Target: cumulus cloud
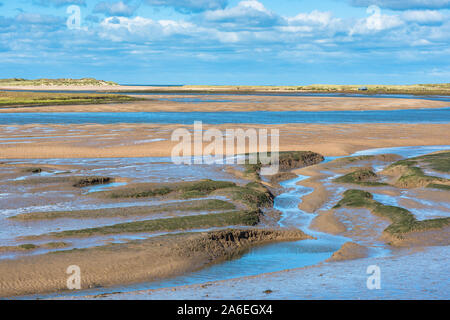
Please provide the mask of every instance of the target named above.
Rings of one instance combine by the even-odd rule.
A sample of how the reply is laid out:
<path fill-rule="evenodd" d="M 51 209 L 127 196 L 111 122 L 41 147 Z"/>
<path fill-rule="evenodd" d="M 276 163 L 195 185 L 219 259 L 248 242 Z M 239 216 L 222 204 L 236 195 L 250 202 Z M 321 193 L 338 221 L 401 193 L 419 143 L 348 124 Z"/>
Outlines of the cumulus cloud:
<path fill-rule="evenodd" d="M 256 27 L 270 27 L 284 24 L 285 20 L 280 16 L 266 9 L 263 4 L 255 0 L 245 0 L 240 2 L 239 2 L 237 6 L 229 8 L 205 12 L 203 16 L 204 20 L 211 23 L 219 24 L 223 27 L 235 28 Z"/>
<path fill-rule="evenodd" d="M 135 5 L 129 4 L 122 1 L 115 2 L 105 1 L 100 1 L 94 8 L 93 13 L 102 13 L 108 16 L 120 16 L 129 17 L 133 15 L 137 9 L 139 5 L 139 4 Z"/>
<path fill-rule="evenodd" d="M 396 15 L 388 15 L 382 14 L 380 9 L 376 6 L 371 6 L 367 9 L 367 13 L 371 15 L 367 18 L 359 19 L 357 22 L 350 30 L 350 35 L 357 34 L 366 34 L 375 33 L 386 30 L 398 27 L 405 23 Z"/>
<path fill-rule="evenodd" d="M 177 35 L 192 35 L 196 33 L 198 28 L 194 24 L 183 21 L 164 20 L 156 21 L 148 18 L 140 17 L 129 18 L 127 17 L 111 17 L 103 20 L 100 25 L 102 29 L 101 34 L 102 38 L 108 38 L 114 41 L 121 41 L 125 40 L 130 41 L 140 41 L 144 40 L 149 41 Z"/>
<path fill-rule="evenodd" d="M 66 15 L 61 11 L 61 18 L 36 14 L 23 13 L 13 17 L 0 17 L 0 67 L 21 59 L 21 63 L 41 62 L 37 57 L 46 57 L 45 61 L 67 60 L 69 65 L 76 63 L 122 66 L 127 63 L 137 67 L 153 63 L 176 70 L 184 69 L 183 65 L 191 66 L 200 60 L 221 62 L 213 65 L 244 65 L 243 70 L 249 65 L 262 61 L 266 63 L 276 62 L 310 66 L 317 63 L 334 61 L 330 65 L 334 67 L 336 59 L 350 67 L 357 61 L 361 67 L 373 65 L 381 61 L 392 62 L 394 68 L 399 61 L 410 61 L 446 65 L 450 51 L 450 23 L 447 10 L 415 9 L 396 11 L 379 11 L 373 6 L 365 16 L 350 17 L 317 10 L 309 12 L 294 12 L 287 14 L 280 14 L 264 6 L 261 0 L 245 0 L 226 7 L 226 1 L 188 1 L 150 0 L 158 6 L 173 6 L 183 4 L 186 12 L 193 13 L 180 19 L 178 15 L 170 20 L 159 20 L 127 11 L 125 6 L 112 6 L 121 3 L 127 6 L 138 3 L 130 0 L 97 0 L 93 3 L 103 3 L 103 11 L 99 4 L 95 13 L 87 13 L 83 20 L 83 30 L 68 30 L 65 24 Z M 54 5 L 57 1 L 39 0 Z M 235 59 L 238 63 L 221 63 Z M 133 59 L 123 59 L 128 56 Z"/>
<path fill-rule="evenodd" d="M 145 0 L 146 3 L 153 6 L 172 7 L 177 11 L 183 13 L 196 13 L 205 11 L 209 10 L 213 10 L 222 9 L 226 7 L 228 3 L 228 0 Z"/>
<path fill-rule="evenodd" d="M 396 0 L 350 0 L 350 3 L 355 6 L 359 6 L 366 7 L 372 5 L 376 5 L 380 7 L 389 9 L 398 10 L 421 9 L 441 9 L 450 8 L 450 0 L 406 0 L 402 1 Z"/>
<path fill-rule="evenodd" d="M 431 25 L 436 24 L 440 24 L 444 22 L 446 18 L 441 12 L 433 10 L 409 10 L 402 13 L 401 17 L 404 21 L 413 22 L 420 24 L 426 24 Z"/>
<path fill-rule="evenodd" d="M 15 21 L 19 23 L 20 24 L 41 25 L 50 25 L 63 23 L 65 20 L 59 17 L 48 15 L 44 15 L 36 13 L 22 13 L 18 15 L 17 15 L 15 19 Z"/>
<path fill-rule="evenodd" d="M 85 6 L 86 4 L 85 0 L 32 0 L 33 4 L 43 6 L 51 6 L 60 7 L 70 5 L 76 5 Z"/>

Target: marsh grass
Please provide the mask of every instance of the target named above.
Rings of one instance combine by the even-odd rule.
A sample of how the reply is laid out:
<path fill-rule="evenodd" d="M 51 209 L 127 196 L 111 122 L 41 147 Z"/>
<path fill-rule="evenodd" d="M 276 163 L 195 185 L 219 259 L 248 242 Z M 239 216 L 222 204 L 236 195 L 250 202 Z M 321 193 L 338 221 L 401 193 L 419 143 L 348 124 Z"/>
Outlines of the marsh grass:
<path fill-rule="evenodd" d="M 142 185 L 132 186 L 115 190 L 98 192 L 98 195 L 113 198 L 134 198 L 149 197 L 166 196 L 178 199 L 185 199 L 208 196 L 209 195 L 219 195 L 228 197 L 235 201 L 241 202 L 251 208 L 255 209 L 261 207 L 266 207 L 273 204 L 273 196 L 267 188 L 258 181 L 251 182 L 245 186 L 239 186 L 232 182 L 225 181 L 203 180 L 202 181 L 186 182 L 167 184 L 163 186 L 142 184 Z"/>
<path fill-rule="evenodd" d="M 357 170 L 347 174 L 334 179 L 334 182 L 342 183 L 346 183 L 357 184 L 367 186 L 384 186 L 388 184 L 384 183 L 383 183 L 375 181 L 378 177 L 372 170 L 368 169 L 360 169 L 358 170 Z"/>
<path fill-rule="evenodd" d="M 63 176 L 54 177 L 53 175 L 48 177 L 32 177 L 27 179 L 19 180 L 14 181 L 15 184 L 28 184 L 32 185 L 49 184 L 54 184 L 58 183 L 69 184 L 73 187 L 79 188 L 96 185 L 105 184 L 116 181 L 113 177 L 95 176 L 81 176 L 79 177 L 75 176 L 71 176 L 67 177 Z M 42 172 L 42 168 L 28 168 L 23 171 L 29 173 L 38 173 Z"/>
<path fill-rule="evenodd" d="M 31 220 L 47 220 L 63 218 L 82 219 L 88 219 L 110 217 L 125 217 L 141 215 L 148 215 L 156 213 L 173 212 L 184 212 L 189 211 L 193 212 L 218 210 L 222 211 L 229 210 L 233 210 L 236 208 L 234 204 L 222 200 L 214 199 L 203 200 L 187 201 L 179 203 L 148 207 L 142 206 L 118 208 L 99 209 L 91 210 L 60 211 L 40 212 L 34 212 L 19 214 L 18 215 L 9 217 L 9 219 L 26 221 Z"/>
<path fill-rule="evenodd" d="M 431 188 L 438 188 L 448 190 L 446 183 L 450 182 L 449 179 L 426 175 L 421 168 L 424 164 L 434 170 L 441 172 L 450 172 L 450 152 L 441 152 L 398 161 L 390 165 L 386 170 L 393 170 L 398 169 L 402 172 L 395 184 L 401 187 L 414 187 L 423 186 Z"/>
<path fill-rule="evenodd" d="M 374 200 L 372 194 L 362 190 L 351 189 L 344 192 L 343 197 L 334 207 L 335 209 L 343 207 L 347 207 L 366 208 L 376 215 L 388 219 L 392 222 L 384 231 L 401 238 L 401 234 L 416 231 L 421 231 L 441 228 L 450 225 L 450 218 L 441 218 L 418 221 L 412 213 L 406 209 L 400 207 L 385 205 Z"/>
<path fill-rule="evenodd" d="M 33 244 L 21 244 L 23 245 L 19 245 L 18 248 L 25 250 L 33 250 L 38 248 L 38 246 Z"/>
<path fill-rule="evenodd" d="M 85 237 L 97 235 L 131 233 L 143 233 L 161 231 L 165 231 L 186 230 L 200 228 L 223 227 L 233 225 L 255 226 L 259 221 L 260 212 L 256 210 L 254 211 L 236 211 L 213 214 L 188 216 L 163 219 L 149 220 L 124 223 L 101 227 L 76 230 L 72 230 L 50 233 L 49 236 L 58 237 Z"/>
<path fill-rule="evenodd" d="M 279 176 L 286 171 L 320 163 L 324 160 L 323 156 L 317 153 L 309 151 L 283 151 L 279 153 L 279 168 L 281 172 L 278 173 L 278 177 Z M 244 165 L 245 170 L 244 173 L 247 178 L 258 181 L 260 180 L 260 174 L 261 168 L 265 166 L 260 160 L 260 156 L 261 155 L 257 154 L 257 159 L 256 163 L 249 163 L 250 161 L 248 157 Z M 271 157 L 271 153 L 269 151 L 266 156 Z M 248 156 L 251 154 L 245 154 Z"/>
<path fill-rule="evenodd" d="M 37 245 L 30 243 L 23 244 L 15 246 L 0 246 L 0 252 L 8 252 L 27 251 L 32 251 L 40 248 L 57 249 L 67 247 L 69 244 L 65 242 L 50 242 L 41 245 Z"/>
<path fill-rule="evenodd" d="M 439 184 L 435 183 L 430 183 L 432 184 L 427 185 L 427 188 L 432 188 L 446 190 L 450 191 L 450 185 Z"/>
<path fill-rule="evenodd" d="M 26 168 L 22 170 L 22 172 L 29 173 L 40 173 L 42 172 L 42 168 L 36 167 L 29 167 L 31 168 Z"/>
<path fill-rule="evenodd" d="M 438 153 L 426 155 L 414 158 L 412 159 L 415 160 L 419 160 L 419 161 L 427 163 L 430 167 L 432 169 L 439 172 L 450 172 L 450 152 L 440 152 L 442 153 Z"/>
<path fill-rule="evenodd" d="M 75 180 L 73 187 L 81 188 L 84 187 L 96 185 L 105 184 L 109 183 L 114 181 L 114 179 L 110 177 L 94 176 L 89 176 L 91 177 L 86 177 L 80 178 Z"/>
<path fill-rule="evenodd" d="M 0 107 L 38 106 L 57 105 L 70 105 L 93 104 L 120 103 L 136 101 L 139 101 L 143 99 L 117 94 L 96 94 L 74 93 L 63 93 L 31 92 L 20 92 L 0 91 Z"/>
<path fill-rule="evenodd" d="M 236 186 L 235 183 L 226 181 L 202 180 L 200 181 L 184 182 L 165 184 L 144 184 L 134 185 L 113 190 L 98 192 L 94 195 L 117 199 L 120 198 L 135 198 L 156 197 L 160 196 L 171 195 L 175 198 L 187 199 L 189 198 L 206 196 L 216 190 Z"/>

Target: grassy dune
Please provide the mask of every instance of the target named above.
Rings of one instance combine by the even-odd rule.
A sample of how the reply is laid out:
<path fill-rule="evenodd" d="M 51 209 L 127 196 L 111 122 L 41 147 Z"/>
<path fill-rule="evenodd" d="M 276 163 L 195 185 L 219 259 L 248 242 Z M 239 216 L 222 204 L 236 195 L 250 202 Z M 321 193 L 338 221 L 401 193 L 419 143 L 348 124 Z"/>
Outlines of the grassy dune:
<path fill-rule="evenodd" d="M 92 78 L 70 79 L 71 78 L 63 79 L 39 79 L 31 80 L 19 78 L 11 78 L 9 79 L 0 79 L 0 86 L 91 86 L 114 85 L 119 85 L 116 83 L 111 81 L 107 81 L 99 80 Z"/>

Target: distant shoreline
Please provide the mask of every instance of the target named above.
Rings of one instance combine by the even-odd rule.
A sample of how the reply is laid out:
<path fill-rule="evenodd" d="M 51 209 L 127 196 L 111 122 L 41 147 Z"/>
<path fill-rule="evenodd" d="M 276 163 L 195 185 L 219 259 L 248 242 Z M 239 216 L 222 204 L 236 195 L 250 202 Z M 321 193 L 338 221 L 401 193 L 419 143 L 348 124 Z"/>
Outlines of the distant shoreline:
<path fill-rule="evenodd" d="M 178 85 L 111 85 L 107 84 L 101 85 L 2 85 L 0 82 L 0 90 L 9 91 L 9 90 L 32 91 L 61 91 L 74 92 L 87 91 L 107 93 L 113 93 L 117 92 L 124 93 L 185 93 L 212 94 L 216 93 L 223 94 L 251 94 L 274 93 L 309 94 L 313 93 L 320 94 L 328 93 L 333 94 L 358 94 L 364 96 L 370 96 L 380 94 L 390 95 L 401 94 L 416 95 L 435 96 L 437 95 L 450 96 L 450 84 L 434 85 L 387 86 L 355 86 L 351 85 L 341 86 L 328 86 L 324 85 L 310 86 L 200 86 Z"/>

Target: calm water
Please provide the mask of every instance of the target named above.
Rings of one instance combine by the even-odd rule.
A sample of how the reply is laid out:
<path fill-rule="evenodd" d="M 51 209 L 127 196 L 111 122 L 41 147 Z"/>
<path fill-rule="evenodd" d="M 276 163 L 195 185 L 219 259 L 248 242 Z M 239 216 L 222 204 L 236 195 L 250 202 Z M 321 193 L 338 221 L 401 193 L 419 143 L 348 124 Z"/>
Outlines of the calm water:
<path fill-rule="evenodd" d="M 72 113 L 6 113 L 0 114 L 0 125 L 45 124 L 83 124 L 88 123 L 105 124 L 128 123 L 151 123 L 174 124 L 192 124 L 195 120 L 210 124 L 239 123 L 276 124 L 291 123 L 320 123 L 324 124 L 343 123 L 448 123 L 450 119 L 450 108 L 435 109 L 390 110 L 382 111 L 322 111 L 318 112 L 298 111 L 283 111 L 279 112 L 267 111 L 243 112 L 94 112 L 82 113 L 78 112 Z"/>
<path fill-rule="evenodd" d="M 171 101 L 192 102 L 189 97 L 183 98 L 187 96 L 197 96 L 213 98 L 215 96 L 228 96 L 232 97 L 247 96 L 300 96 L 333 97 L 362 97 L 385 98 L 412 99 L 420 99 L 442 101 L 450 101 L 450 96 L 430 95 L 395 94 L 379 94 L 357 93 L 325 93 L 289 92 L 226 92 L 214 92 L 210 93 L 198 92 L 185 92 L 181 91 L 177 92 L 157 91 L 149 92 L 133 91 L 131 90 L 127 92 L 115 91 L 106 92 L 91 90 L 81 90 L 77 93 L 113 94 L 121 94 L 126 95 L 130 94 L 139 95 L 161 95 L 174 97 L 172 101 L 170 97 L 168 100 Z M 73 91 L 67 90 L 7 90 L 5 91 L 22 92 L 37 92 L 60 93 L 73 93 Z M 183 85 L 127 85 L 130 86 L 142 86 L 165 87 L 180 87 Z M 198 99 L 194 102 L 211 102 L 206 99 Z M 229 100 L 233 102 L 234 98 Z M 177 97 L 181 95 L 182 97 Z"/>

